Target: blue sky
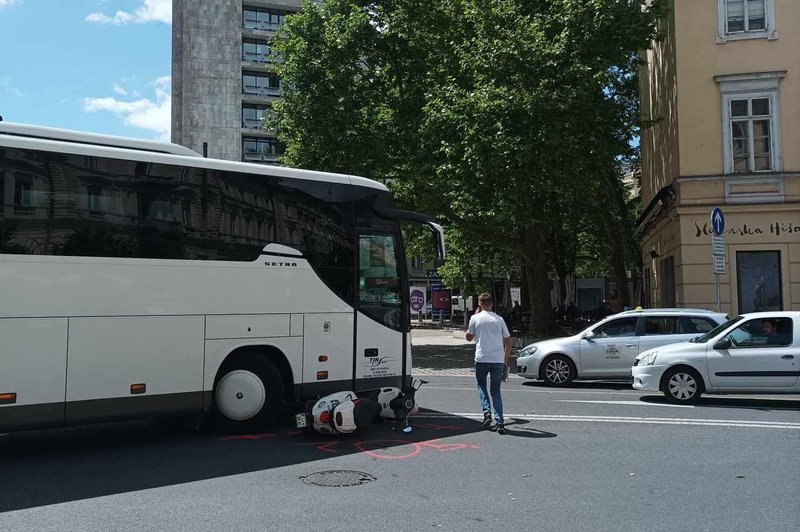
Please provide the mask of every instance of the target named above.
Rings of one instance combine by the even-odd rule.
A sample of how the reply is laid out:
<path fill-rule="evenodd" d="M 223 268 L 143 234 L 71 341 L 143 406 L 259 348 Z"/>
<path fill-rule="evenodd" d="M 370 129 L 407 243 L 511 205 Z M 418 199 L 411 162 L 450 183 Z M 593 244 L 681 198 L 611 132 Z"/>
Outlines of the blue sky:
<path fill-rule="evenodd" d="M 150 139 L 168 140 L 170 124 L 171 27 L 171 0 L 0 0 L 0 115 L 7 121 Z"/>

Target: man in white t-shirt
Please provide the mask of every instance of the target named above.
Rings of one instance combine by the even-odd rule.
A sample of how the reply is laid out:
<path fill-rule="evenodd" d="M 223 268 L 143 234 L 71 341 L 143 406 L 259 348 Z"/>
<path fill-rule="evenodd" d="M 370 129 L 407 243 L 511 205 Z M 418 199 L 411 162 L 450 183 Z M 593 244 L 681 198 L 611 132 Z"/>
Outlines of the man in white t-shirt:
<path fill-rule="evenodd" d="M 491 411 L 493 405 L 496 425 L 492 428 L 500 434 L 505 434 L 502 400 L 500 392 L 501 382 L 508 364 L 511 346 L 510 333 L 503 319 L 492 311 L 493 307 L 492 297 L 486 293 L 479 295 L 479 306 L 475 314 L 471 317 L 466 335 L 468 341 L 475 339 L 476 343 L 475 363 L 478 393 L 484 415 L 483 426 L 489 428 L 492 420 Z M 490 381 L 490 388 L 487 392 L 487 375 Z M 491 407 L 489 400 L 491 395 Z"/>

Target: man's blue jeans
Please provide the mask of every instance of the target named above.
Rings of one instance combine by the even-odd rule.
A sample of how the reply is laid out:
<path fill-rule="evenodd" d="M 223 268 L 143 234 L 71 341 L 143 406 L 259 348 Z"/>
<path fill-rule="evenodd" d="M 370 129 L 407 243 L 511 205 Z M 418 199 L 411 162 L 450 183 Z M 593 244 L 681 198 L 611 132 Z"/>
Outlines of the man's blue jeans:
<path fill-rule="evenodd" d="M 484 415 L 491 415 L 491 408 L 489 400 L 489 395 L 491 395 L 491 402 L 494 409 L 496 423 L 503 424 L 503 408 L 500 390 L 504 367 L 504 363 L 475 363 L 476 377 L 478 385 L 478 393 Z M 487 391 L 487 374 L 490 379 L 490 391 Z"/>

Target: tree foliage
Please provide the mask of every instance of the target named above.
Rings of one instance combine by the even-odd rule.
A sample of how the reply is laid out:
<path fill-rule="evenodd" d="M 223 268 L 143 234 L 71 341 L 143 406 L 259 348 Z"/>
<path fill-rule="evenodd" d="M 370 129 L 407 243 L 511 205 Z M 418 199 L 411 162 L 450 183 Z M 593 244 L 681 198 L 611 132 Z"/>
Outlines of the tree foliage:
<path fill-rule="evenodd" d="M 637 112 L 635 80 L 639 52 L 656 36 L 656 23 L 665 8 L 658 0 L 645 10 L 645 0 L 399 0 L 376 1 L 330 0 L 320 3 L 307 1 L 301 13 L 288 18 L 284 37 L 277 45 L 283 55 L 281 74 L 288 89 L 283 100 L 275 104 L 274 127 L 287 146 L 285 164 L 322 170 L 354 173 L 380 179 L 391 178 L 396 196 L 416 209 L 443 217 L 454 226 L 453 240 L 460 249 L 449 267 L 455 277 L 465 276 L 465 261 L 502 252 L 513 254 L 524 264 L 537 331 L 542 332 L 550 321 L 550 271 L 575 272 L 586 239 L 606 242 L 615 273 L 624 272 L 631 222 L 618 172 L 618 159 L 629 154 L 631 137 L 636 134 Z"/>

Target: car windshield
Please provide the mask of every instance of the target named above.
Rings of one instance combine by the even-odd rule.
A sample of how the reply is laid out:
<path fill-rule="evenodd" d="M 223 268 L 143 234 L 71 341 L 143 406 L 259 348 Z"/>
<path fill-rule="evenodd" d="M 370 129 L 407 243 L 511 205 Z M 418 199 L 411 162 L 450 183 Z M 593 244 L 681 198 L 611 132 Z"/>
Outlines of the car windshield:
<path fill-rule="evenodd" d="M 742 320 L 744 318 L 741 316 L 737 316 L 720 325 L 708 332 L 703 335 L 690 340 L 690 342 L 699 343 L 705 343 L 716 336 L 725 329 Z"/>

